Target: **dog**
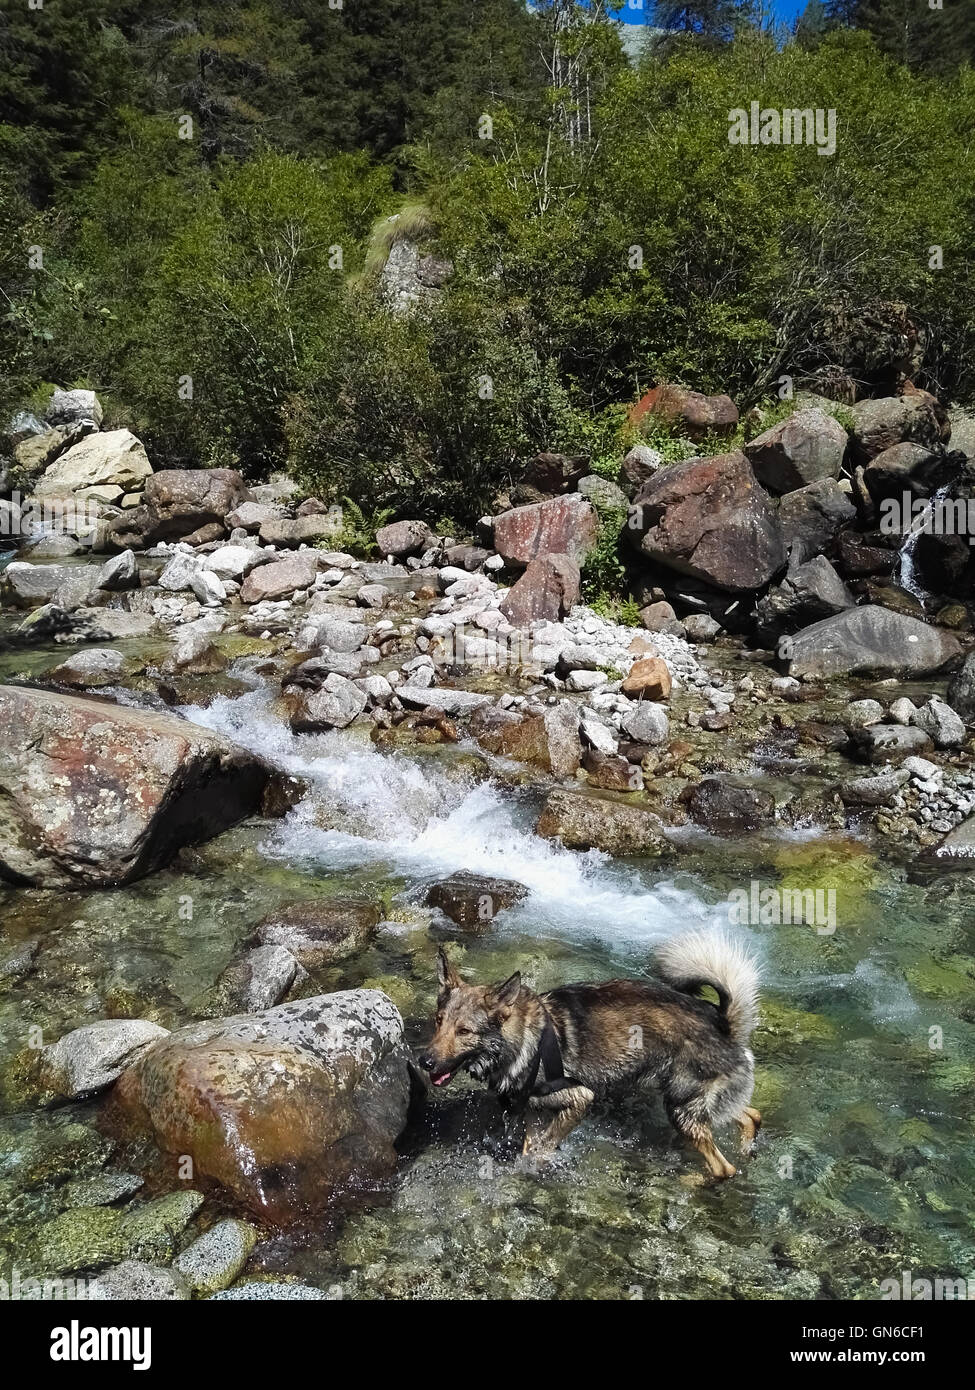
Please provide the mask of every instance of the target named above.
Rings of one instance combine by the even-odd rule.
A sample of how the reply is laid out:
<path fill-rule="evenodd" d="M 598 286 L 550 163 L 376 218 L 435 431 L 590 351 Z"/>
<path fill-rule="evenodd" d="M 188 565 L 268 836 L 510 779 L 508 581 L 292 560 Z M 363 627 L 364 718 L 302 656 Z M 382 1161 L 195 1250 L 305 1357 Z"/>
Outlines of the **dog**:
<path fill-rule="evenodd" d="M 462 979 L 442 948 L 438 953 L 439 992 L 433 1039 L 418 1060 L 436 1087 L 445 1086 L 460 1069 L 482 1082 L 508 1106 L 528 1111 L 523 1153 L 549 1158 L 585 1115 L 596 1098 L 638 1084 L 651 1083 L 660 1090 L 671 1125 L 703 1156 L 713 1181 L 731 1179 L 737 1171 L 716 1146 L 712 1127 L 733 1120 L 739 1125 L 742 1151 L 748 1153 L 761 1123 L 761 1113 L 749 1105 L 754 1085 L 754 1059 L 748 1043 L 757 1020 L 760 971 L 741 941 L 717 930 L 691 932 L 661 945 L 654 955 L 658 981 L 619 979 L 597 984 L 569 984 L 540 995 L 523 983 L 519 971 L 495 985 L 473 985 Z M 717 1004 L 698 994 L 703 985 L 717 994 Z"/>

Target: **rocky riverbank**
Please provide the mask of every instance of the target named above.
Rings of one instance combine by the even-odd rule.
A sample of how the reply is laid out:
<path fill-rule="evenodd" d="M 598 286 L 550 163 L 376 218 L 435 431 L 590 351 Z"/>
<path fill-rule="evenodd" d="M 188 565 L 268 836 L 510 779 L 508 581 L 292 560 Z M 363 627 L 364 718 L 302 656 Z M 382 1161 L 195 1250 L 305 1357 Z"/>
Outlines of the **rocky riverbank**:
<path fill-rule="evenodd" d="M 432 1007 L 432 948 L 448 938 L 488 973 L 518 964 L 554 984 L 568 966 L 596 978 L 604 958 L 554 944 L 618 930 L 623 956 L 756 877 L 837 896 L 845 929 L 866 932 L 860 893 L 965 866 L 975 851 L 971 623 L 963 585 L 923 600 L 891 583 L 903 555 L 881 537 L 876 511 L 895 480 L 933 494 L 948 473 L 967 487 L 967 455 L 951 453 L 940 408 L 919 393 L 858 411 L 849 431 L 817 405 L 732 450 L 667 466 L 645 445 L 627 454 L 613 483 L 561 455 L 540 455 L 510 502 L 464 540 L 409 518 L 381 527 L 368 560 L 341 548 L 342 515 L 284 480 L 251 488 L 233 470 L 154 472 L 137 441 L 100 430 L 101 408 L 89 392 L 55 400 L 47 421 L 23 421 L 15 462 L 32 487 L 20 514 L 46 499 L 86 510 L 73 529 L 40 523 L 2 571 L 0 862 L 9 921 L 0 961 L 4 1130 L 0 1177 L 12 1205 L 1 1248 L 27 1275 L 86 1278 L 98 1297 L 211 1295 L 239 1280 L 242 1298 L 275 1289 L 275 1232 L 346 1212 L 345 1270 L 332 1244 L 306 1284 L 301 1260 L 283 1259 L 292 1296 L 321 1296 L 332 1278 L 360 1287 L 380 1237 L 411 1241 L 423 1227 L 424 1170 L 450 1160 L 420 1142 L 424 1095 L 409 1058 Z M 582 602 L 584 575 L 610 526 L 619 532 L 634 603 L 610 616 Z M 798 1010 L 772 1001 L 763 1042 L 770 1053 L 833 1037 L 809 996 Z M 799 918 L 779 956 L 815 974 L 818 951 L 838 951 L 855 979 L 850 940 L 831 947 L 814 918 Z M 914 981 L 922 996 L 959 997 L 951 949 Z M 825 1286 L 826 1209 L 812 1221 L 823 1258 L 784 1286 L 788 1297 Z M 668 895 L 684 873 L 703 874 L 708 890 L 671 914 Z M 377 1189 L 398 1193 L 388 1222 L 355 1215 Z M 653 1178 L 653 1221 L 684 1220 Z M 699 403 L 671 393 L 648 403 L 694 419 Z M 390 1288 L 415 1287 L 403 1263 L 382 1275 Z M 577 1199 L 559 1187 L 557 1229 Z M 525 1195 L 506 1179 L 494 1190 L 502 1203 Z M 450 1201 L 473 1200 L 465 1171 Z M 709 406 L 706 428 L 735 425 Z"/>

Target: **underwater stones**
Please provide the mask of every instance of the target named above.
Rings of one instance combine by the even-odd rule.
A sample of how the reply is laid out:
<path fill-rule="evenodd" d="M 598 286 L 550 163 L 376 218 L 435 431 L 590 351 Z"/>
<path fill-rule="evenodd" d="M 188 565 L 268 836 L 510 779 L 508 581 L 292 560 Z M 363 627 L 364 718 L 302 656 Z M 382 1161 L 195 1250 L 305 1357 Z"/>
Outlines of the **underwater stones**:
<path fill-rule="evenodd" d="M 284 946 L 269 944 L 253 948 L 231 962 L 217 980 L 214 992 L 217 1007 L 225 1011 L 229 1009 L 252 1012 L 272 1007 L 284 999 L 295 980 L 300 968 L 296 957 Z"/>
<path fill-rule="evenodd" d="M 691 819 L 698 825 L 714 834 L 732 836 L 754 832 L 774 819 L 775 803 L 772 794 L 762 788 L 740 786 L 717 778 L 705 778 L 683 792 L 681 799 L 686 805 Z"/>
<path fill-rule="evenodd" d="M 87 1125 L 70 1123 L 44 1126 L 17 1138 L 4 1138 L 0 1143 L 0 1178 L 12 1182 L 14 1189 L 20 1191 L 33 1191 L 47 1184 L 57 1184 L 102 1167 L 111 1155 L 114 1146 L 111 1141 Z"/>
<path fill-rule="evenodd" d="M 536 826 L 536 832 L 545 838 L 558 839 L 566 848 L 583 850 L 598 849 L 615 856 L 639 855 L 656 857 L 671 852 L 672 847 L 665 837 L 662 824 L 654 814 L 641 807 L 589 794 L 559 790 L 549 793 Z"/>
<path fill-rule="evenodd" d="M 387 1174 L 395 1163 L 394 1143 L 405 1124 L 411 1088 L 409 1054 L 402 1041 L 403 1021 L 391 1001 L 376 990 L 350 990 L 289 1003 L 261 1012 L 192 1025 L 172 1034 L 124 1073 L 110 1097 L 115 1117 L 126 1128 L 151 1135 L 166 1153 L 191 1156 L 196 1174 L 229 1188 L 236 1198 L 265 1219 L 285 1222 L 327 1205 L 345 1183 Z"/>
<path fill-rule="evenodd" d="M 78 1099 L 103 1089 L 112 1084 L 126 1067 L 148 1046 L 167 1035 L 167 1030 L 154 1023 L 137 1019 L 105 1019 L 73 1030 L 41 1051 L 41 1068 L 45 1082 L 54 1095 L 62 1099 Z"/>
<path fill-rule="evenodd" d="M 458 872 L 432 886 L 427 894 L 426 901 L 428 905 L 438 908 L 455 924 L 469 930 L 486 930 L 498 912 L 522 900 L 528 893 L 526 886 L 513 881 L 467 872 Z"/>
<path fill-rule="evenodd" d="M 357 954 L 368 944 L 382 916 L 380 904 L 361 900 L 337 898 L 305 901 L 280 907 L 266 917 L 257 928 L 255 937 L 264 947 L 284 947 L 302 966 L 317 966 L 338 962 Z"/>
<path fill-rule="evenodd" d="M 199 1294 L 213 1293 L 225 1288 L 238 1277 L 257 1241 L 257 1232 L 250 1224 L 239 1220 L 227 1219 L 218 1222 L 178 1255 L 172 1264 L 173 1271 L 186 1282 L 193 1291 Z"/>
<path fill-rule="evenodd" d="M 178 1238 L 203 1204 L 204 1198 L 200 1192 L 188 1189 L 167 1193 L 149 1201 L 125 1208 L 121 1213 L 121 1231 L 126 1243 L 127 1253 L 141 1259 L 153 1261 L 169 1261 L 177 1250 Z"/>
<path fill-rule="evenodd" d="M 96 1206 L 76 1208 L 63 1213 L 41 1226 L 34 1240 L 34 1258 L 38 1268 L 60 1274 L 68 1274 L 87 1269 L 96 1269 L 123 1259 L 130 1249 L 124 1230 L 122 1213 L 114 1208 Z"/>
<path fill-rule="evenodd" d="M 42 887 L 114 886 L 138 879 L 165 862 L 182 846 L 208 839 L 255 811 L 268 778 L 268 768 L 254 755 L 207 730 L 175 716 L 36 689 L 0 686 L 0 723 L 8 732 L 0 747 L 0 875 Z"/>
<path fill-rule="evenodd" d="M 789 640 L 789 674 L 800 679 L 816 680 L 839 675 L 861 674 L 878 676 L 921 675 L 935 672 L 962 653 L 956 638 L 919 620 L 877 605 L 867 605 L 850 609 L 805 628 Z"/>

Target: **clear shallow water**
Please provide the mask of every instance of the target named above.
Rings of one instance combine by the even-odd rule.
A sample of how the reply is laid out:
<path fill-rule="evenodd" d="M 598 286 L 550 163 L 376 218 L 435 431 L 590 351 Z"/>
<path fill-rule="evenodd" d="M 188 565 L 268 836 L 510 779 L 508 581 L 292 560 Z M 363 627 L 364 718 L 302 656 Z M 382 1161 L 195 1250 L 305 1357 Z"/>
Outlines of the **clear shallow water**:
<path fill-rule="evenodd" d="M 678 930 L 727 918 L 727 894 L 752 882 L 836 892 L 836 932 L 754 922 L 747 930 L 766 969 L 763 1022 L 754 1039 L 763 1134 L 734 1181 L 714 1189 L 701 1185 L 697 1159 L 675 1140 L 656 1100 L 635 1096 L 602 1108 L 573 1135 L 552 1169 L 534 1174 L 509 1157 L 492 1104 L 461 1078 L 435 1097 L 407 1139 L 396 1180 L 327 1229 L 275 1238 L 257 1250 L 254 1268 L 300 1275 L 354 1297 L 871 1298 L 884 1278 L 975 1276 L 975 1140 L 975 934 L 970 924 L 971 881 L 965 874 L 917 884 L 852 841 L 799 837 L 738 845 L 687 842 L 676 867 L 571 853 L 532 834 L 538 794 L 486 779 L 460 752 L 383 753 L 349 735 L 293 736 L 274 716 L 268 695 L 259 691 L 186 712 L 308 779 L 310 792 L 284 821 L 244 826 L 181 858 L 177 866 L 119 894 L 6 894 L 10 936 L 42 935 L 37 974 L 0 998 L 0 1046 L 14 1047 L 26 1008 L 52 1035 L 102 1014 L 112 999 L 168 1025 L 182 1021 L 260 919 L 279 902 L 365 887 L 383 892 L 402 928 L 385 931 L 364 955 L 315 979 L 323 990 L 372 983 L 388 989 L 404 1013 L 411 1042 L 425 1038 L 433 1008 L 435 943 L 418 908 L 431 881 L 462 868 L 517 879 L 531 891 L 482 938 L 465 938 L 455 952 L 473 979 L 499 978 L 520 967 L 537 987 L 646 971 L 652 944 Z M 178 903 L 193 898 L 193 921 L 180 920 Z M 734 1137 L 722 1145 L 737 1162 Z M 6 1243 L 24 1238 L 16 1224 Z"/>

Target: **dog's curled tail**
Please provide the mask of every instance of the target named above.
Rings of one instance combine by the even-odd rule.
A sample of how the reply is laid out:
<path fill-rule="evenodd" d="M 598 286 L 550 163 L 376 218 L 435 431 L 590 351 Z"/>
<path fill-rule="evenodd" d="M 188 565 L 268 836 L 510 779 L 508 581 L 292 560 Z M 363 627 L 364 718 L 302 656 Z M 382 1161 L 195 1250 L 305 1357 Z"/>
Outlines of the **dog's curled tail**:
<path fill-rule="evenodd" d="M 718 928 L 697 930 L 675 937 L 657 948 L 655 956 L 659 972 L 668 983 L 684 992 L 693 992 L 706 983 L 718 993 L 721 1013 L 726 1017 L 733 1040 L 745 1046 L 757 1022 L 760 975 L 758 964 L 741 937 Z"/>

